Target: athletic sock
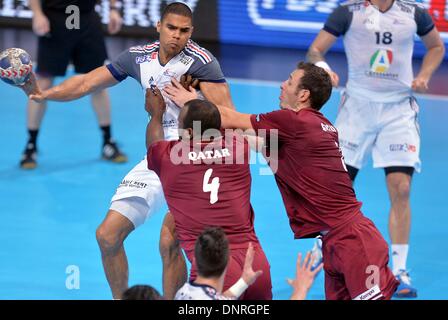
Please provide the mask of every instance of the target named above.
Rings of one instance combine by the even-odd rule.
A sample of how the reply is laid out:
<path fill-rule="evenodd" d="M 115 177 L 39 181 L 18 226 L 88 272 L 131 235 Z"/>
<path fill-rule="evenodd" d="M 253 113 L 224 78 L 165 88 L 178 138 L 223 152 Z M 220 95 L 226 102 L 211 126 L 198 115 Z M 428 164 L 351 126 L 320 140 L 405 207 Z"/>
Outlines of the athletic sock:
<path fill-rule="evenodd" d="M 36 149 L 37 140 L 38 132 L 39 134 L 39 129 L 35 130 L 32 130 L 28 129 L 28 132 L 29 136 L 27 144 L 26 149 Z"/>
<path fill-rule="evenodd" d="M 406 270 L 406 264 L 409 246 L 408 244 L 391 244 L 392 254 L 393 274 L 396 275 L 398 274 L 400 270 Z"/>
<path fill-rule="evenodd" d="M 105 125 L 107 126 L 102 126 L 100 127 L 103 134 L 103 145 L 107 144 L 111 142 L 111 126 L 109 125 Z"/>

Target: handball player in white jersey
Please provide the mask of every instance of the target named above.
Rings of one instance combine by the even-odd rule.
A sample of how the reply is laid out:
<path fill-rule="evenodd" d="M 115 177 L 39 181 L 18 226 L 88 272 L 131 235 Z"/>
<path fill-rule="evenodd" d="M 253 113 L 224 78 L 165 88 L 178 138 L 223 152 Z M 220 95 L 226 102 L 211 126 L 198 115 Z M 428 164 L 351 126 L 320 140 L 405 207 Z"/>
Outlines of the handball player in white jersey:
<path fill-rule="evenodd" d="M 348 81 L 341 101 L 337 118 L 335 123 L 339 133 L 339 140 L 352 182 L 371 152 L 374 168 L 384 168 L 391 205 L 389 221 L 389 231 L 392 244 L 392 252 L 393 272 L 400 282 L 395 297 L 416 297 L 418 291 L 412 286 L 406 266 L 411 219 L 409 198 L 412 175 L 414 171 L 420 172 L 420 138 L 417 117 L 420 110 L 412 92 L 426 92 L 430 78 L 443 59 L 445 48 L 429 12 L 414 1 L 395 0 L 372 0 L 370 1 L 348 1 L 340 5 L 329 17 L 324 26 L 310 47 L 307 56 L 307 60 L 329 71 L 334 86 L 338 85 L 339 77 L 324 60 L 324 55 L 338 37 L 342 35 L 348 63 Z M 415 33 L 419 36 L 427 49 L 421 68 L 414 79 L 412 67 L 412 59 Z"/>
<path fill-rule="evenodd" d="M 229 88 L 216 58 L 208 51 L 190 40 L 193 31 L 192 10 L 183 3 L 176 2 L 168 5 L 164 10 L 157 26 L 159 40 L 144 46 L 133 47 L 123 52 L 109 65 L 100 67 L 87 74 L 72 77 L 55 87 L 42 91 L 38 88 L 33 77 L 31 82 L 26 85 L 24 89 L 32 99 L 39 102 L 48 100 L 67 101 L 77 99 L 99 89 L 116 85 L 129 76 L 138 81 L 142 87 L 144 95 L 146 89 L 153 85 L 162 90 L 166 84 L 170 83 L 172 78 L 179 80 L 181 76 L 187 73 L 200 81 L 199 88 L 203 96 L 214 103 L 233 107 Z M 128 286 L 128 265 L 123 243 L 128 235 L 159 209 L 159 205 L 163 202 L 163 193 L 159 179 L 155 173 L 147 169 L 145 160 L 142 154 L 142 161 L 133 168 L 124 178 L 112 198 L 111 205 L 106 217 L 97 230 L 96 236 L 101 250 L 103 266 L 114 298 L 119 299 Z M 186 280 L 186 268 L 185 261 L 177 244 L 173 249 L 172 229 L 166 231 L 167 227 L 174 228 L 174 224 L 165 221 L 160 240 L 160 250 L 164 267 L 163 278 L 164 296 L 169 299 L 173 298 L 176 291 Z M 166 139 L 178 140 L 177 119 L 180 109 L 170 100 L 165 98 L 167 107 L 163 123 Z"/>

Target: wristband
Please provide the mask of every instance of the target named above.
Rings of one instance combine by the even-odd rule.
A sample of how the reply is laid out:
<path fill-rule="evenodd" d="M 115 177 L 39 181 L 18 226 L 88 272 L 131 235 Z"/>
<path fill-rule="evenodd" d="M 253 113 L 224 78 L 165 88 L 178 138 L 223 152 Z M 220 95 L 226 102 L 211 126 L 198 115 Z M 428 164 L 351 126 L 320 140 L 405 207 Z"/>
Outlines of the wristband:
<path fill-rule="evenodd" d="M 329 65 L 324 61 L 319 61 L 313 64 L 315 65 L 329 71 L 331 71 L 331 69 Z"/>
<path fill-rule="evenodd" d="M 240 279 L 230 288 L 229 289 L 230 293 L 237 298 L 239 298 L 249 286 L 248 285 L 242 278 L 238 278 Z"/>

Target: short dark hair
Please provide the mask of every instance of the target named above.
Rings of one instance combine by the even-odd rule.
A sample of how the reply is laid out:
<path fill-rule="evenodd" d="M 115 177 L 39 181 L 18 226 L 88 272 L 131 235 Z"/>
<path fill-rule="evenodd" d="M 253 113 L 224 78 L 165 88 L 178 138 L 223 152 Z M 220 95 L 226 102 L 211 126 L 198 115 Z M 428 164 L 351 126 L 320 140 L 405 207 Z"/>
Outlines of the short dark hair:
<path fill-rule="evenodd" d="M 310 97 L 311 107 L 316 110 L 320 110 L 325 103 L 327 102 L 331 95 L 332 89 L 332 84 L 331 79 L 328 73 L 322 68 L 315 65 L 311 63 L 307 63 L 302 61 L 298 63 L 297 69 L 304 71 L 304 75 L 301 79 L 301 83 L 298 89 L 306 89 L 310 91 Z"/>
<path fill-rule="evenodd" d="M 123 300 L 163 300 L 163 298 L 156 289 L 150 286 L 146 285 L 134 285 L 126 290 L 123 294 L 122 297 Z"/>
<path fill-rule="evenodd" d="M 167 14 L 174 14 L 184 16 L 190 18 L 193 24 L 193 15 L 192 11 L 189 6 L 181 2 L 175 2 L 168 5 L 163 9 L 161 17 L 161 21 L 163 21 Z"/>
<path fill-rule="evenodd" d="M 199 275 L 205 277 L 220 277 L 223 273 L 227 265 L 229 257 L 229 247 L 227 238 L 222 228 L 218 227 L 210 227 L 205 229 L 198 238 L 195 245 L 195 261 Z"/>
<path fill-rule="evenodd" d="M 184 108 L 188 108 L 186 112 L 185 116 L 183 120 L 183 129 L 193 128 L 193 121 L 200 121 L 201 126 L 201 130 L 200 134 L 203 135 L 204 132 L 209 129 L 213 129 L 220 130 L 221 126 L 221 117 L 218 109 L 212 102 L 205 100 L 197 99 L 193 99 L 185 103 Z M 199 134 L 199 132 L 195 132 L 195 134 Z"/>

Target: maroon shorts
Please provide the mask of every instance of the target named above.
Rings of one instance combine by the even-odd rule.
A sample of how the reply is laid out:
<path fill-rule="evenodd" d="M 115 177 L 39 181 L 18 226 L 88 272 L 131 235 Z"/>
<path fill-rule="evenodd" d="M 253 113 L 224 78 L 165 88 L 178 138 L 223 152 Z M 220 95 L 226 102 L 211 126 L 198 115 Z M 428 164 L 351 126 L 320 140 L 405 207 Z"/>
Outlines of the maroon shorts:
<path fill-rule="evenodd" d="M 389 248 L 383 237 L 370 219 L 361 215 L 354 220 L 335 229 L 332 229 L 328 234 L 323 237 L 323 253 L 325 276 L 325 287 L 326 299 L 331 300 L 367 300 L 390 299 L 398 286 L 398 282 L 391 271 L 388 266 L 389 256 Z"/>
<path fill-rule="evenodd" d="M 270 272 L 270 266 L 263 250 L 259 244 L 254 244 L 254 251 L 253 271 L 263 270 L 263 274 L 240 296 L 239 300 L 272 300 L 272 288 Z M 227 267 L 223 291 L 225 291 L 238 281 L 241 276 L 243 269 L 247 248 L 242 249 L 238 248 L 239 249 L 230 249 L 230 255 Z M 190 281 L 194 280 L 197 275 L 196 267 L 193 262 L 190 273 Z M 186 254 L 190 259 L 190 254 Z"/>

